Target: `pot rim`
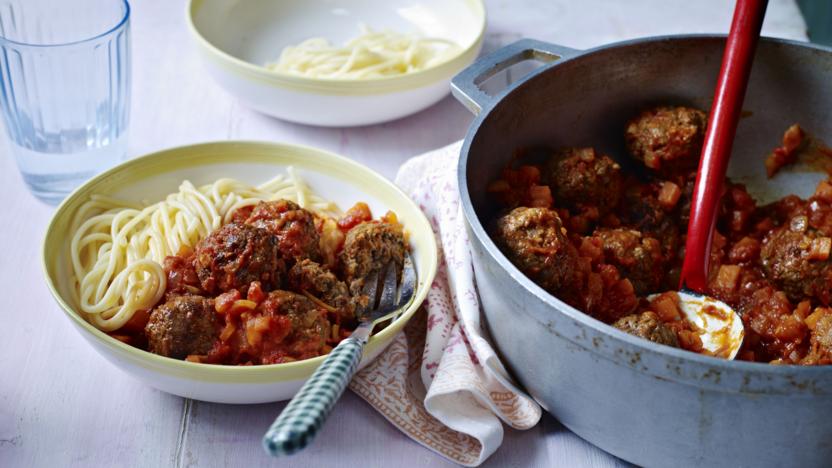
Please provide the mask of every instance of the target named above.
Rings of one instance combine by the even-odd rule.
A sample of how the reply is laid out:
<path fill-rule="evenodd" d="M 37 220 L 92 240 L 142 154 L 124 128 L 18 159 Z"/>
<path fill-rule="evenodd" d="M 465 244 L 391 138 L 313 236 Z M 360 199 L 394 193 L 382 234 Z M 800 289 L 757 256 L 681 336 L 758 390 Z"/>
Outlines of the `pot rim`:
<path fill-rule="evenodd" d="M 566 316 L 580 325 L 601 333 L 621 344 L 636 348 L 639 352 L 674 358 L 694 363 L 718 372 L 752 372 L 768 377 L 797 377 L 811 379 L 818 377 L 832 377 L 832 366 L 774 365 L 767 363 L 734 360 L 730 361 L 657 344 L 626 333 L 600 321 L 565 303 L 536 284 L 509 261 L 492 240 L 474 210 L 467 181 L 467 167 L 472 143 L 482 125 L 499 103 L 528 81 L 562 64 L 587 57 L 598 52 L 649 43 L 689 40 L 724 40 L 727 36 L 723 34 L 679 34 L 647 37 L 617 42 L 579 51 L 574 55 L 541 66 L 499 92 L 488 102 L 483 104 L 482 109 L 474 118 L 466 134 L 458 161 L 457 174 L 462 210 L 469 228 L 491 258 L 529 293 L 557 312 Z M 832 48 L 794 40 L 766 37 L 762 37 L 760 42 L 792 46 L 832 53 Z M 600 349 L 593 349 L 568 337 L 563 338 L 593 353 L 606 357 Z M 545 318 L 527 308 L 527 313 L 540 320 Z"/>

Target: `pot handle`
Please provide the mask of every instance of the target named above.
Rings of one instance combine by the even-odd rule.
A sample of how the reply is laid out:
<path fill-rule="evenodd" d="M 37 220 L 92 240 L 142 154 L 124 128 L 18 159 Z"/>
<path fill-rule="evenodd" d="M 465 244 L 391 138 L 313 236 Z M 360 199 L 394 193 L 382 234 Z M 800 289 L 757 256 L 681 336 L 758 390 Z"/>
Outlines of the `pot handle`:
<path fill-rule="evenodd" d="M 454 97 L 469 109 L 475 115 L 480 113 L 483 108 L 495 102 L 495 98 L 483 91 L 480 85 L 493 75 L 517 63 L 527 60 L 535 60 L 547 63 L 580 55 L 583 51 L 532 39 L 522 39 L 499 49 L 478 60 L 455 76 L 451 82 L 451 90 Z M 527 79 L 531 73 L 516 81 L 512 86 Z"/>

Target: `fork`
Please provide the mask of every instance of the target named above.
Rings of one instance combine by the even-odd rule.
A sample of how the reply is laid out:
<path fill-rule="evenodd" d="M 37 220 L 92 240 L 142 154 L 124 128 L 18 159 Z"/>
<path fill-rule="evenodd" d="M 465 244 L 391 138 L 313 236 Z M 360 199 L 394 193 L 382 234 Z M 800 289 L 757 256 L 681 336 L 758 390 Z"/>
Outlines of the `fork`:
<path fill-rule="evenodd" d="M 287 405 L 265 434 L 263 440 L 264 449 L 272 456 L 284 456 L 293 454 L 303 449 L 312 442 L 357 369 L 365 346 L 375 324 L 387 319 L 408 305 L 413 298 L 417 283 L 416 270 L 408 253 L 403 262 L 401 280 L 397 280 L 397 267 L 392 261 L 369 276 L 365 281 L 362 292 L 370 301 L 360 315 L 359 324 L 349 337 L 343 340 L 329 353 L 324 361 Z M 379 294 L 379 276 L 384 273 L 382 287 Z"/>

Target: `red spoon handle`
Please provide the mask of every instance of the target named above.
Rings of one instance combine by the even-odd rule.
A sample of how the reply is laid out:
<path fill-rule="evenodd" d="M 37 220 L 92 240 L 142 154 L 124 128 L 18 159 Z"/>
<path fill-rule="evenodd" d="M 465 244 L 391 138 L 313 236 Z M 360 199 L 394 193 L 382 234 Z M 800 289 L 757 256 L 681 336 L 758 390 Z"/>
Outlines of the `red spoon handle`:
<path fill-rule="evenodd" d="M 708 282 L 709 254 L 716 217 L 733 142 L 751 69 L 754 53 L 759 36 L 768 0 L 737 0 L 729 35 L 727 41 L 705 138 L 694 190 L 684 259 L 681 275 L 680 289 L 687 288 L 703 294 Z"/>

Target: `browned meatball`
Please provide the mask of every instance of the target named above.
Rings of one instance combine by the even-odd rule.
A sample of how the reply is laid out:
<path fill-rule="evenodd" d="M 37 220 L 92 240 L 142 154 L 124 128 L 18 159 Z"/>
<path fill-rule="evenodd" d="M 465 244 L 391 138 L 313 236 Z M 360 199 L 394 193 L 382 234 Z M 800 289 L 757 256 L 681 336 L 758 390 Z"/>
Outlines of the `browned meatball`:
<path fill-rule="evenodd" d="M 207 237 L 198 243 L 195 253 L 194 265 L 201 284 L 204 290 L 212 294 L 233 289 L 244 290 L 252 281 L 260 281 L 262 286 L 267 290 L 279 287 L 285 272 L 285 265 L 279 255 L 277 238 L 266 230 L 245 224 L 229 223 L 213 232 Z"/>
<path fill-rule="evenodd" d="M 320 237 L 315 225 L 314 215 L 293 202 L 286 200 L 268 201 L 262 201 L 257 204 L 246 221 L 247 224 L 268 230 L 277 237 L 279 250 L 283 258 L 288 262 L 292 262 L 306 258 L 319 261 L 321 257 L 320 245 Z"/>
<path fill-rule="evenodd" d="M 544 208 L 534 208 L 518 207 L 497 220 L 494 239 L 512 263 L 543 288 L 554 293 L 574 283 L 578 259 L 577 251 L 569 241 L 560 219 L 555 211 Z"/>
<path fill-rule="evenodd" d="M 288 276 L 289 283 L 294 291 L 305 291 L 317 298 L 329 306 L 336 309 L 343 320 L 353 320 L 355 312 L 355 304 L 352 299 L 346 284 L 338 279 L 335 275 L 325 267 L 308 259 L 297 262 L 289 271 Z"/>
<path fill-rule="evenodd" d="M 290 343 L 289 355 L 297 359 L 305 359 L 323 354 L 323 348 L 331 331 L 331 326 L 326 317 L 326 311 L 303 295 L 288 291 L 278 290 L 269 293 L 267 297 L 257 308 L 258 313 L 264 316 L 283 316 L 289 319 L 291 326 L 288 336 L 281 342 Z M 267 348 L 274 343 L 264 342 L 263 346 Z M 264 363 L 270 363 L 268 357 Z"/>
<path fill-rule="evenodd" d="M 667 174 L 680 173 L 697 168 L 707 124 L 707 114 L 697 109 L 686 107 L 668 107 L 662 106 L 644 111 L 629 122 L 625 132 L 625 140 L 627 148 L 632 157 L 642 162 L 649 168 Z"/>
<path fill-rule="evenodd" d="M 355 295 L 360 289 L 364 279 L 374 272 L 379 272 L 392 261 L 397 268 L 401 268 L 406 253 L 403 233 L 400 226 L 388 223 L 371 221 L 359 224 L 346 233 L 343 249 L 339 256 L 343 274 L 350 285 L 350 289 Z"/>
<path fill-rule="evenodd" d="M 660 241 L 665 258 L 675 258 L 680 244 L 680 238 L 679 227 L 670 214 L 665 211 L 657 197 L 655 187 L 642 185 L 631 185 L 624 193 L 619 212 L 621 220 L 625 226 L 639 231 Z"/>
<path fill-rule="evenodd" d="M 799 302 L 807 296 L 815 298 L 824 305 L 829 305 L 832 300 L 832 267 L 828 259 L 824 259 L 813 257 L 814 243 L 824 241 L 811 230 L 799 232 L 805 228 L 795 225 L 801 223 L 794 217 L 790 225 L 799 228 L 793 231 L 789 225 L 771 231 L 764 239 L 760 254 L 760 260 L 767 278 L 775 283 L 779 288 L 783 290 L 792 301 Z"/>
<path fill-rule="evenodd" d="M 148 340 L 148 350 L 153 353 L 177 359 L 183 359 L 189 355 L 205 355 L 211 350 L 218 335 L 218 326 L 217 315 L 210 300 L 200 296 L 193 295 L 173 296 L 166 302 L 154 308 L 144 331 Z"/>
<path fill-rule="evenodd" d="M 648 340 L 656 343 L 678 348 L 679 345 L 677 337 L 673 330 L 661 322 L 657 314 L 651 311 L 646 311 L 639 314 L 635 314 L 629 315 L 618 320 L 613 324 L 614 327 L 625 332 Z"/>
<path fill-rule="evenodd" d="M 661 245 L 658 240 L 631 229 L 597 229 L 594 235 L 601 239 L 605 263 L 615 265 L 619 270 L 622 276 L 630 280 L 637 295 L 644 295 L 658 290 L 665 272 Z"/>
<path fill-rule="evenodd" d="M 592 148 L 568 148 L 557 151 L 547 162 L 545 168 L 545 175 L 554 188 L 555 194 L 555 201 L 558 205 L 565 206 L 573 210 L 589 205 L 597 206 L 602 215 L 618 205 L 622 188 L 622 178 L 620 166 L 608 156 L 599 154 Z"/>

